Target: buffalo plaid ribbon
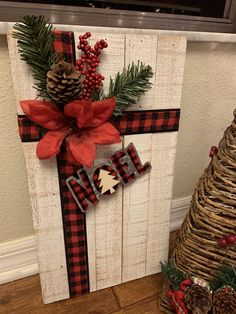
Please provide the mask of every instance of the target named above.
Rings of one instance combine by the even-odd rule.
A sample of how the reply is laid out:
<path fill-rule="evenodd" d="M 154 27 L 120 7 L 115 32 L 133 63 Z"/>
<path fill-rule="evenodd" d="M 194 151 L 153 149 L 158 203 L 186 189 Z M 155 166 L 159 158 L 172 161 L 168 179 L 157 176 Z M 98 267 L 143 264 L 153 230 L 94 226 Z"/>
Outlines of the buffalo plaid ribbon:
<path fill-rule="evenodd" d="M 71 296 L 77 295 L 89 292 L 89 278 L 86 233 L 86 225 L 85 214 L 80 211 L 66 183 L 66 179 L 74 175 L 79 168 L 68 163 L 64 144 L 61 150 L 57 157 L 57 161 L 61 199 L 61 204 L 63 220 L 68 277 L 70 293 Z M 135 111 L 126 112 L 120 116 L 111 119 L 111 123 L 118 129 L 121 135 L 150 133 L 161 132 L 170 132 L 178 130 L 180 113 L 180 109 L 168 109 L 166 110 L 157 110 Z M 73 32 L 54 31 L 54 50 L 58 53 L 63 53 L 65 61 L 75 64 L 75 53 L 74 36 Z M 26 116 L 20 115 L 18 117 L 19 132 L 22 142 L 30 142 L 39 141 L 43 136 L 45 132 L 41 127 L 37 125 Z M 127 181 L 132 180 L 132 178 L 127 178 Z"/>

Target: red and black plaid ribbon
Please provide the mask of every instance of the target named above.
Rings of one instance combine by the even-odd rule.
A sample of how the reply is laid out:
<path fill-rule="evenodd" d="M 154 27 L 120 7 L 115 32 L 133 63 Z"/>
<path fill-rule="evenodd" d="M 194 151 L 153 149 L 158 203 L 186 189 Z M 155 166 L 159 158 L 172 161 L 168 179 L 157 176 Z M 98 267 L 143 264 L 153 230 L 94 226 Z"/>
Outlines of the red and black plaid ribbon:
<path fill-rule="evenodd" d="M 89 279 L 88 262 L 87 251 L 86 228 L 85 214 L 81 213 L 75 201 L 66 184 L 66 179 L 71 176 L 74 175 L 78 167 L 76 167 L 70 164 L 67 159 L 67 156 L 64 144 L 57 158 L 58 170 L 61 199 L 61 204 L 64 228 L 65 245 L 69 286 L 71 296 L 83 294 L 89 292 Z M 54 50 L 58 53 L 63 53 L 64 60 L 75 65 L 75 53 L 74 36 L 73 32 L 65 32 L 57 31 L 53 33 L 55 34 L 54 44 Z M 39 135 L 43 134 L 39 129 Z"/>
<path fill-rule="evenodd" d="M 126 112 L 120 116 L 111 119 L 110 121 L 119 131 L 121 135 L 140 134 L 148 133 L 165 132 L 170 132 L 177 131 L 179 126 L 180 110 L 178 109 L 169 109 L 165 110 L 159 110 L 137 111 L 132 111 Z M 25 116 L 18 116 L 18 121 L 21 139 L 24 142 L 37 141 L 41 139 L 43 135 L 43 130 L 27 117 Z"/>
<path fill-rule="evenodd" d="M 68 162 L 64 145 L 62 145 L 61 151 L 57 158 L 58 170 L 61 198 L 61 204 L 63 220 L 68 276 L 70 292 L 71 296 L 77 295 L 89 292 L 89 278 L 86 233 L 86 225 L 85 214 L 81 213 L 73 197 L 66 184 L 66 179 L 74 175 L 79 168 L 72 165 Z M 171 109 L 167 110 L 128 111 L 120 116 L 111 119 L 112 124 L 118 129 L 121 135 L 150 133 L 161 132 L 170 132 L 178 130 L 180 113 L 180 109 Z M 74 36 L 73 32 L 67 32 L 55 31 L 54 47 L 55 51 L 63 54 L 65 61 L 75 64 L 75 53 Z M 41 127 L 37 125 L 26 116 L 18 116 L 19 131 L 22 142 L 31 142 L 40 140 L 43 136 L 45 131 Z M 127 177 L 127 182 L 133 179 Z"/>

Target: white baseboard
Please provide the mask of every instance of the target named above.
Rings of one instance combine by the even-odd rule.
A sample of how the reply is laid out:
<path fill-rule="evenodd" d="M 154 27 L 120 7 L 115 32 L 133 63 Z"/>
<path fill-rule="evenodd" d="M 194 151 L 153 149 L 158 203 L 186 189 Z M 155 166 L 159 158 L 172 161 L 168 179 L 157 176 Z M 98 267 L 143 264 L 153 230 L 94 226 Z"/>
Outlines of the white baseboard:
<path fill-rule="evenodd" d="M 34 236 L 28 237 L 9 242 L 7 242 L 0 244 L 0 284 L 8 282 L 36 274 L 38 273 L 38 266 L 36 249 Z"/>
<path fill-rule="evenodd" d="M 191 196 L 187 196 L 189 197 L 186 197 L 178 199 L 172 201 L 171 220 L 170 227 L 170 231 L 174 231 L 179 229 L 189 209 L 191 200 Z"/>
<path fill-rule="evenodd" d="M 20 239 L 13 241 L 0 244 L 0 284 L 12 281 L 29 276 L 33 275 L 38 273 L 38 266 L 36 248 L 34 235 L 29 237 Z M 188 210 L 190 203 L 191 197 L 181 198 L 182 199 L 173 200 L 172 204 L 171 221 L 170 229 L 173 231 L 179 229 L 186 214 Z"/>

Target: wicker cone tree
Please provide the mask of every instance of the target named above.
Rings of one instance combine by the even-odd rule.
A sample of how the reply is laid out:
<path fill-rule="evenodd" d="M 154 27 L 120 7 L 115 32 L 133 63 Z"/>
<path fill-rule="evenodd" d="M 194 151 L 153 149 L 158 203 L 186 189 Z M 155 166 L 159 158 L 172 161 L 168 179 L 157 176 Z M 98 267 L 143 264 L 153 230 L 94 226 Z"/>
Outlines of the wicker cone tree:
<path fill-rule="evenodd" d="M 212 160 L 200 178 L 198 182 L 192 198 L 190 209 L 184 221 L 177 239 L 175 248 L 170 258 L 170 262 L 179 270 L 185 273 L 200 277 L 208 281 L 212 280 L 221 265 L 225 263 L 236 266 L 236 245 L 219 246 L 219 240 L 228 235 L 236 235 L 236 109 L 234 112 L 234 119 L 230 127 L 227 128 L 222 139 L 219 144 L 218 151 L 212 158 Z M 163 305 L 167 307 L 168 301 L 163 296 Z"/>

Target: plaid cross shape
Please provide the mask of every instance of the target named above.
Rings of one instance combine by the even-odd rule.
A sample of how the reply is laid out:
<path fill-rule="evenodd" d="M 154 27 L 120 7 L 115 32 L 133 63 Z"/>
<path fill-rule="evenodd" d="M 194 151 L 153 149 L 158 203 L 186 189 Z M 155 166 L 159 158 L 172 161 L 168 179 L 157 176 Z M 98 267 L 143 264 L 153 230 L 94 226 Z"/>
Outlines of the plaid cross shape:
<path fill-rule="evenodd" d="M 71 296 L 83 294 L 89 292 L 89 279 L 87 249 L 85 214 L 81 212 L 73 196 L 66 183 L 67 178 L 74 176 L 78 168 L 68 163 L 64 143 L 57 157 L 58 173 L 61 198 L 61 206 L 62 212 L 68 275 L 70 294 Z M 118 117 L 112 118 L 110 122 L 118 129 L 121 135 L 150 133 L 161 132 L 170 132 L 178 130 L 180 113 L 179 109 L 161 110 L 131 111 L 125 113 Z M 74 36 L 73 32 L 54 31 L 54 50 L 58 53 L 62 53 L 65 61 L 75 64 L 75 53 Z M 22 142 L 31 142 L 40 140 L 46 131 L 31 121 L 28 117 L 19 115 L 18 118 L 19 131 Z M 119 151 L 112 156 L 112 163 L 121 175 L 124 185 L 131 182 L 136 178 L 134 173 L 127 173 L 127 164 L 119 160 L 125 156 L 123 151 Z M 140 175 L 141 174 L 148 171 L 150 167 L 146 164 L 142 167 L 134 147 L 130 146 L 127 148 L 127 152 Z M 75 188 L 78 197 L 84 197 L 83 193 L 76 189 L 77 185 L 76 183 Z M 93 204 L 97 203 L 95 197 L 91 191 L 90 196 Z M 84 176 L 84 182 L 88 181 Z"/>

